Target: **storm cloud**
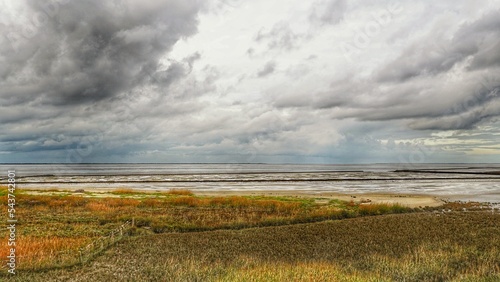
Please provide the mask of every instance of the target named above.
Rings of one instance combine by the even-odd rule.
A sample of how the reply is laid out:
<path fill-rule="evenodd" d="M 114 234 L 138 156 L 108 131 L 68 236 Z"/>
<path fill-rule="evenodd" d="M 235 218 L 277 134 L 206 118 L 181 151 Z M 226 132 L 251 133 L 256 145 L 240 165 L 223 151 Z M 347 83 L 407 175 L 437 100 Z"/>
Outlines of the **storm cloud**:
<path fill-rule="evenodd" d="M 483 162 L 498 161 L 500 146 L 497 139 L 500 129 L 500 6 L 496 1 L 442 1 L 430 3 L 384 0 L 375 2 L 334 0 L 296 1 L 182 0 L 50 1 L 23 0 L 0 2 L 0 162 L 298 162 L 317 163 L 401 162 L 413 154 L 425 151 L 423 162 Z"/>
<path fill-rule="evenodd" d="M 1 95 L 4 100 L 8 99 L 10 104 L 23 103 L 37 99 L 44 105 L 60 105 L 87 104 L 111 99 L 144 84 L 159 83 L 162 87 L 166 87 L 183 75 L 182 67 L 175 64 L 165 67 L 159 60 L 180 38 L 192 35 L 197 31 L 197 14 L 201 6 L 195 1 L 145 1 L 140 3 L 135 1 L 111 2 L 93 1 L 53 2 L 53 16 L 43 1 L 26 1 L 25 8 L 30 27 L 13 25 L 8 27 L 10 31 L 7 36 L 10 42 L 2 42 L 4 46 L 9 46 L 13 48 L 3 59 L 6 67 L 2 72 Z M 27 36 L 21 31 L 27 28 L 35 29 L 32 36 Z"/>

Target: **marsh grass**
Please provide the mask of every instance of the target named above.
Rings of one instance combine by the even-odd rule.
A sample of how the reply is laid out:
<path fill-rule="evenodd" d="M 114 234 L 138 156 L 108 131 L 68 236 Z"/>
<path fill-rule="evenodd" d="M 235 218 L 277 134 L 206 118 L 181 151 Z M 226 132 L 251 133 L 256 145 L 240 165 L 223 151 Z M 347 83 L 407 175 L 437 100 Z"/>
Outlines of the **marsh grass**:
<path fill-rule="evenodd" d="M 126 188 L 118 188 L 120 189 L 116 189 L 112 191 L 111 190 L 111 194 L 120 195 L 125 195 L 136 194 L 139 192 L 132 190 L 134 189 Z"/>
<path fill-rule="evenodd" d="M 500 281 L 500 214 L 481 212 L 461 213 L 457 212 L 448 214 L 418 213 L 360 217 L 350 219 L 303 224 L 238 230 L 222 230 L 198 233 L 172 233 L 130 237 L 122 241 L 86 266 L 35 273 L 21 273 L 18 281 L 63 281 L 67 280 L 80 281 L 247 281 L 407 281 L 412 282 L 429 281 Z"/>
<path fill-rule="evenodd" d="M 77 263 L 78 257 L 74 255 L 78 252 L 78 248 L 89 242 L 89 238 L 85 237 L 43 237 L 25 236 L 21 235 L 16 238 L 16 251 L 17 263 L 22 267 L 32 268 L 36 269 L 49 267 L 62 266 Z M 0 248 L 0 257 L 6 257 L 8 254 L 9 248 Z M 7 246 L 6 240 L 2 240 L 2 245 Z"/>
<path fill-rule="evenodd" d="M 187 189 L 172 189 L 167 192 L 166 193 L 166 194 L 171 195 L 178 195 L 189 196 L 193 196 L 194 194 L 193 192 Z"/>
<path fill-rule="evenodd" d="M 500 214 L 481 212 L 422 213 L 403 214 L 414 210 L 399 205 L 346 202 L 335 200 L 317 202 L 313 199 L 289 197 L 240 196 L 220 197 L 198 197 L 188 191 L 151 194 L 119 190 L 111 197 L 90 197 L 83 195 L 40 193 L 33 195 L 20 191 L 17 196 L 19 270 L 26 273 L 22 281 L 51 281 L 56 272 L 58 279 L 80 277 L 80 281 L 100 281 L 120 277 L 153 281 L 169 277 L 174 281 L 383 281 L 474 281 L 480 279 L 497 280 L 500 266 Z M 128 236 L 87 266 L 47 271 L 53 267 L 78 263 L 78 249 L 106 235 L 126 221 L 133 221 L 135 225 L 127 231 Z M 0 244 L 6 246 L 7 231 L 2 229 Z M 454 203 L 447 209 L 459 211 L 464 207 Z M 6 202 L 6 195 L 0 188 L 0 201 Z M 478 205 L 467 204 L 467 208 L 481 210 Z M 0 255 L 5 257 L 7 248 L 0 248 Z M 87 271 L 96 274 L 95 278 L 88 276 Z M 198 233 L 192 231 L 211 231 Z"/>
<path fill-rule="evenodd" d="M 349 218 L 364 215 L 383 214 L 402 209 L 406 212 L 412 211 L 411 209 L 387 205 L 373 205 L 368 208 L 336 201 L 331 204 L 315 204 L 313 199 L 289 197 L 239 196 L 217 197 L 198 197 L 188 190 L 173 190 L 160 194 L 142 193 L 129 189 L 117 189 L 110 193 L 120 197 L 90 197 L 86 194 L 53 194 L 54 191 L 39 192 L 33 194 L 20 190 L 16 197 L 17 203 L 18 230 L 23 234 L 19 238 L 19 243 L 26 256 L 20 260 L 19 269 L 47 267 L 56 259 L 51 254 L 77 249 L 87 242 L 103 236 L 124 222 L 132 221 L 136 224 L 127 234 L 134 236 L 156 233 L 206 231 L 221 229 L 234 229 L 314 222 L 332 219 Z M 6 245 L 6 230 L 0 230 L 0 244 Z M 0 192 L 0 201 L 7 202 L 5 187 Z M 36 249 L 43 249 L 43 251 L 33 251 Z M 68 245 L 62 244 L 68 241 Z"/>
<path fill-rule="evenodd" d="M 381 203 L 379 204 L 362 204 L 357 207 L 360 215 L 380 215 L 392 213 L 403 213 L 408 211 L 408 209 L 402 205 L 396 204 Z"/>

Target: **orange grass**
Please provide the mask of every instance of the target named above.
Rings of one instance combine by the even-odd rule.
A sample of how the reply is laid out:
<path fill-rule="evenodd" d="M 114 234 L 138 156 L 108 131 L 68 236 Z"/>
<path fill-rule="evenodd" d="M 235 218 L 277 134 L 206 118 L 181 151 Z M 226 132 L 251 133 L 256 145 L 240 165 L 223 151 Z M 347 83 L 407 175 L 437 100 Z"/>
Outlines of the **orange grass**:
<path fill-rule="evenodd" d="M 111 192 L 113 194 L 135 194 L 139 192 L 132 190 L 134 189 L 126 188 L 118 188 L 120 189 L 116 189 Z"/>
<path fill-rule="evenodd" d="M 74 255 L 80 247 L 82 247 L 89 242 L 89 238 L 83 237 L 75 237 L 71 238 L 65 237 L 44 237 L 24 236 L 20 235 L 16 239 L 15 253 L 16 253 L 17 268 L 29 267 L 32 268 L 47 266 L 52 266 L 60 264 L 65 264 L 70 259 L 75 260 L 78 258 Z M 7 256 L 10 249 L 5 247 L 0 249 L 0 257 L 4 258 Z M 7 238 L 1 238 L 0 243 L 3 246 L 7 246 Z"/>
<path fill-rule="evenodd" d="M 141 202 L 141 201 L 137 199 L 123 198 L 106 198 L 108 199 L 104 199 L 106 204 L 112 207 L 137 207 Z"/>
<path fill-rule="evenodd" d="M 90 202 L 86 205 L 86 207 L 87 209 L 93 212 L 108 212 L 113 210 L 115 208 L 102 201 L 100 202 L 94 201 Z"/>

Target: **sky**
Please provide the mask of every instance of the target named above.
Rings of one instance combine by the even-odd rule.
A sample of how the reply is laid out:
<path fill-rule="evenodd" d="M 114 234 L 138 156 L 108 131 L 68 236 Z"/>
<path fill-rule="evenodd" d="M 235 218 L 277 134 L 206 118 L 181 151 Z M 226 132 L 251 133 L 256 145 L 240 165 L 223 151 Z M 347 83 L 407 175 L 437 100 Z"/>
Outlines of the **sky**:
<path fill-rule="evenodd" d="M 0 163 L 90 163 L 94 162 L 229 163 L 437 163 L 500 162 L 500 1 L 390 1 L 324 0 L 302 1 L 280 0 L 150 0 L 76 1 L 0 0 Z"/>

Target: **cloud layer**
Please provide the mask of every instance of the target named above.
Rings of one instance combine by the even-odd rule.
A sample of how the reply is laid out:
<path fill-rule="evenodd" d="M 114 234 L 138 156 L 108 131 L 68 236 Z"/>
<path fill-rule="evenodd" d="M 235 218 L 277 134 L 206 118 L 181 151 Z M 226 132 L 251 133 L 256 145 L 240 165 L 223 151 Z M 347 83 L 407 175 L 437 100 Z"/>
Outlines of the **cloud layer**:
<path fill-rule="evenodd" d="M 0 162 L 321 162 L 325 163 L 388 162 L 408 162 L 418 153 L 420 162 L 485 162 L 498 161 L 500 146 L 497 140 L 500 132 L 500 6 L 494 1 L 484 1 L 472 6 L 466 1 L 443 1 L 431 4 L 383 1 L 368 3 L 357 1 L 321 0 L 311 2 L 267 1 L 93 1 L 78 2 L 62 0 L 49 2 L 27 0 L 1 4 L 0 71 Z"/>

